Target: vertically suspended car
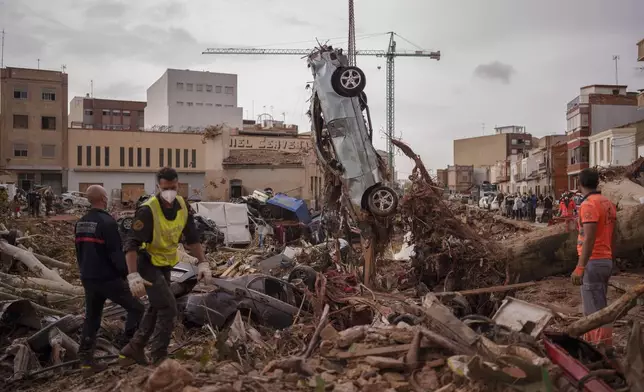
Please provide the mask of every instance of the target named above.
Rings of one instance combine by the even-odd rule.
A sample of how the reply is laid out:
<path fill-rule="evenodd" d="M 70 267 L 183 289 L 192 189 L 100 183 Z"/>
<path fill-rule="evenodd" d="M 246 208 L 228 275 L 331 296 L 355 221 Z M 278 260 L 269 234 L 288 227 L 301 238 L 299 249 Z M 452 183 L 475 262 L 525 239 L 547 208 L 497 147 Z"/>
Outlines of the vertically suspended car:
<path fill-rule="evenodd" d="M 342 185 L 343 193 L 354 208 L 367 210 L 376 216 L 386 217 L 396 213 L 398 197 L 395 191 L 384 184 L 386 177 L 386 169 L 385 164 L 372 145 L 373 131 L 365 93 L 366 77 L 360 68 L 348 65 L 347 57 L 340 51 L 324 45 L 308 56 L 308 65 L 312 72 L 314 78 L 311 103 L 311 116 L 315 150 L 319 161 L 338 178 Z"/>

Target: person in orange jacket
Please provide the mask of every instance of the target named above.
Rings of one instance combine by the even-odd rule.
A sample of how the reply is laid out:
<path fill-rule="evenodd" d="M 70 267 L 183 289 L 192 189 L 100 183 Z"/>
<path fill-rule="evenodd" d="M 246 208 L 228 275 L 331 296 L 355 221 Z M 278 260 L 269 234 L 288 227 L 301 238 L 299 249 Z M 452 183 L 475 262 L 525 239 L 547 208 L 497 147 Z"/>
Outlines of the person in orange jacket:
<path fill-rule="evenodd" d="M 590 169 L 584 169 L 579 176 L 582 193 L 584 197 L 580 207 L 577 221 L 579 230 L 577 248 L 579 257 L 577 265 L 571 276 L 572 283 L 581 287 L 581 292 L 584 315 L 586 316 L 601 310 L 607 306 L 607 296 L 608 282 L 612 272 L 615 244 L 616 209 L 612 202 L 598 191 L 599 176 L 596 170 Z M 608 324 L 584 334 L 584 339 L 591 343 L 612 345 L 612 324 Z"/>

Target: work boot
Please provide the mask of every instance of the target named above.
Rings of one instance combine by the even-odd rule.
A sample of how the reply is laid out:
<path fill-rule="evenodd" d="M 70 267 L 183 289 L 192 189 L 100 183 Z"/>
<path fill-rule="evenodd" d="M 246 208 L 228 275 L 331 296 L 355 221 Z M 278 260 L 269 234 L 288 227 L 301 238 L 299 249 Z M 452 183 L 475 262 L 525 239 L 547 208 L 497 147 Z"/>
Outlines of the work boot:
<path fill-rule="evenodd" d="M 168 358 L 168 354 L 166 349 L 162 351 L 157 352 L 153 352 L 149 355 L 151 355 L 151 363 L 155 365 L 158 365 L 166 359 Z"/>
<path fill-rule="evenodd" d="M 145 355 L 143 346 L 130 342 L 120 351 L 119 356 L 119 361 L 118 361 L 121 366 L 128 366 L 137 363 L 141 365 L 148 365 L 147 359 Z"/>
<path fill-rule="evenodd" d="M 82 373 L 84 377 L 90 377 L 107 369 L 108 368 L 108 364 L 94 362 L 92 361 L 93 362 L 83 363 L 81 366 Z"/>

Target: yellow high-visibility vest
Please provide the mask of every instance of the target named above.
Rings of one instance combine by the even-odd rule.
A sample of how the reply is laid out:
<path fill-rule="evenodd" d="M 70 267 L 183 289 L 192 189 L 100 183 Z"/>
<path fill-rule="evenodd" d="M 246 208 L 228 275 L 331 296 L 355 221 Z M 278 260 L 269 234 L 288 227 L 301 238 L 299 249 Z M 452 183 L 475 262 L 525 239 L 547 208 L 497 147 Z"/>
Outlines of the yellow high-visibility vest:
<path fill-rule="evenodd" d="M 141 246 L 150 254 L 152 265 L 159 267 L 174 266 L 179 262 L 178 247 L 182 233 L 187 223 L 188 217 L 188 211 L 184 200 L 180 195 L 176 198 L 181 207 L 177 212 L 175 220 L 168 220 L 164 215 L 159 200 L 154 196 L 142 204 L 149 207 L 153 216 L 153 237 L 151 243 L 145 243 Z"/>

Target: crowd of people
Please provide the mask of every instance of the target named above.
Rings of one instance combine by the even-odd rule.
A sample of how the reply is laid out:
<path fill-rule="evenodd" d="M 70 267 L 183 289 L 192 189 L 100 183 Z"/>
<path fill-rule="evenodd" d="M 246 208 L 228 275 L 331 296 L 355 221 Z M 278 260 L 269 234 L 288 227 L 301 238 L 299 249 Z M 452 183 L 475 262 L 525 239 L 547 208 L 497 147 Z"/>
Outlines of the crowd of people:
<path fill-rule="evenodd" d="M 27 212 L 30 217 L 40 217 L 43 200 L 45 205 L 45 215 L 48 216 L 53 212 L 53 206 L 55 198 L 54 192 L 50 189 L 47 189 L 42 192 L 34 189 L 27 191 L 25 196 L 27 207 Z M 21 216 L 23 201 L 21 195 L 15 194 L 10 204 L 11 215 L 16 218 L 22 217 Z"/>
<path fill-rule="evenodd" d="M 532 222 L 538 221 L 546 222 L 554 216 L 569 218 L 577 215 L 578 206 L 581 202 L 581 198 L 572 192 L 563 193 L 556 205 L 555 202 L 555 198 L 550 194 L 545 195 L 541 194 L 540 195 L 516 192 L 518 193 L 505 195 L 501 193 L 497 196 L 501 213 L 506 217 L 518 220 L 526 220 Z M 554 209 L 557 205 L 558 209 Z"/>

